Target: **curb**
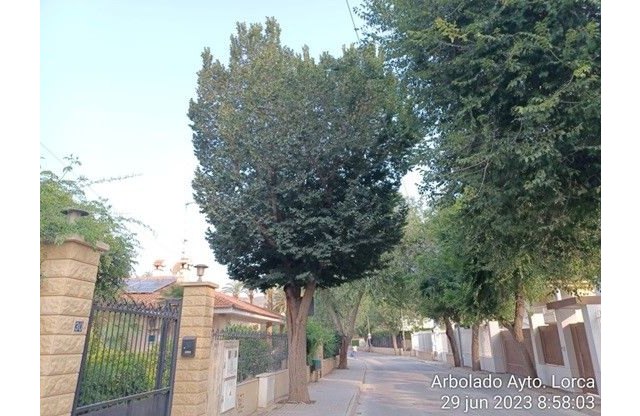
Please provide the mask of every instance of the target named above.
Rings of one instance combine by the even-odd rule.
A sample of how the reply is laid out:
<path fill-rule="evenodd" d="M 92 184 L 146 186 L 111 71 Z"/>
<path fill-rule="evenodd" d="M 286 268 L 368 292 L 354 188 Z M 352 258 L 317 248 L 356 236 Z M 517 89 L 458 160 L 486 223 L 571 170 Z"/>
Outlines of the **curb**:
<path fill-rule="evenodd" d="M 364 364 L 364 370 L 363 374 L 362 379 L 358 388 L 358 389 L 351 399 L 347 408 L 346 416 L 354 416 L 357 407 L 361 392 L 362 392 L 365 381 L 367 370 L 367 365 L 366 361 L 362 360 Z"/>

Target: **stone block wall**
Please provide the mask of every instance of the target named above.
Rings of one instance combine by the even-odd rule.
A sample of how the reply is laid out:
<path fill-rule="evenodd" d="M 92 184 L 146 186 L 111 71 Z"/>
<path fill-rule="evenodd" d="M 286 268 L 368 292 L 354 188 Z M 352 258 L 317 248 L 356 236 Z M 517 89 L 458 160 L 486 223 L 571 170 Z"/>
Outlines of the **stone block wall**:
<path fill-rule="evenodd" d="M 289 389 L 289 375 L 288 370 L 283 370 L 276 372 L 275 389 L 275 401 L 278 402 L 284 400 L 288 397 Z"/>
<path fill-rule="evenodd" d="M 322 376 L 323 377 L 330 374 L 334 369 L 336 365 L 336 361 L 335 357 L 331 357 L 322 360 L 321 372 Z"/>
<path fill-rule="evenodd" d="M 214 310 L 214 292 L 217 287 L 214 283 L 208 282 L 183 282 L 184 289 L 179 338 L 179 350 L 180 351 L 184 337 L 196 337 L 195 357 L 183 357 L 180 352 L 177 357 L 171 416 L 202 416 L 207 414 L 208 399 L 210 384 L 210 374 L 213 318 Z"/>
<path fill-rule="evenodd" d="M 61 245 L 41 244 L 40 323 L 40 407 L 42 416 L 67 416 L 71 413 L 88 325 L 100 256 L 108 247 L 103 244 L 94 249 L 80 237 L 71 237 Z"/>
<path fill-rule="evenodd" d="M 259 379 L 255 378 L 238 384 L 236 392 L 236 402 L 235 413 L 231 412 L 234 416 L 248 416 L 254 413 L 258 408 Z"/>

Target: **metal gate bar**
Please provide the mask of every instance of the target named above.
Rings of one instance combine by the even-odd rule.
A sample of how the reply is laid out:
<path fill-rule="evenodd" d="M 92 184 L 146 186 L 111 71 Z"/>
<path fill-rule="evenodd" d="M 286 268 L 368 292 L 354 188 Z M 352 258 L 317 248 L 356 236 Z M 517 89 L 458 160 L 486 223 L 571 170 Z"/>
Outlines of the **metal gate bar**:
<path fill-rule="evenodd" d="M 114 414 L 133 416 L 166 416 L 170 413 L 178 340 L 179 323 L 181 308 L 181 300 L 169 300 L 160 305 L 150 305 L 119 300 L 110 302 L 98 301 L 93 304 L 87 331 L 87 336 L 76 390 L 72 415 L 108 416 Z"/>

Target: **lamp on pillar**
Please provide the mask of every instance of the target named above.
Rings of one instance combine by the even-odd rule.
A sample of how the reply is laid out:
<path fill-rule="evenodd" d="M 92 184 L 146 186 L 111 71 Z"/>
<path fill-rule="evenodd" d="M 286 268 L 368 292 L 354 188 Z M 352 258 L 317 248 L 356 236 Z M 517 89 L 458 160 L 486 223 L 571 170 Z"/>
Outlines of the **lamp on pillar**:
<path fill-rule="evenodd" d="M 196 268 L 196 273 L 198 277 L 197 281 L 201 282 L 206 268 L 207 270 L 208 266 L 204 264 L 198 264 L 194 265 L 189 263 L 189 259 L 188 259 L 184 257 L 180 260 L 179 264 L 181 268 L 180 270 L 188 271 L 191 270 L 191 266 Z"/>
<path fill-rule="evenodd" d="M 89 212 L 86 211 L 79 208 L 69 208 L 62 210 L 62 214 L 66 215 L 68 223 L 72 224 L 75 223 L 76 219 L 89 215 Z"/>
<path fill-rule="evenodd" d="M 204 264 L 199 264 L 195 265 L 196 269 L 197 277 L 198 275 L 198 280 L 199 282 L 202 281 L 202 277 L 204 274 L 206 268 L 208 268 L 208 266 Z"/>

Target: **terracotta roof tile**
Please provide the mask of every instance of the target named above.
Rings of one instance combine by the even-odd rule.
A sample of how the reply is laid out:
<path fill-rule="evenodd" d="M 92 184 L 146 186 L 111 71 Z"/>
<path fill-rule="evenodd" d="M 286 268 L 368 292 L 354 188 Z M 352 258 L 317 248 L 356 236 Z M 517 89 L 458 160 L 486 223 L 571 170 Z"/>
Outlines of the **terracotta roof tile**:
<path fill-rule="evenodd" d="M 162 301 L 164 297 L 160 291 L 152 293 L 125 293 L 124 296 L 126 299 L 131 300 L 137 303 L 141 302 L 147 305 L 157 304 L 158 302 Z"/>
<path fill-rule="evenodd" d="M 278 319 L 283 319 L 283 316 L 264 308 L 246 302 L 221 292 L 215 291 L 215 299 L 214 308 L 229 308 L 229 307 L 247 312 Z"/>
<path fill-rule="evenodd" d="M 162 276 L 162 277 L 134 279 L 129 279 L 125 282 L 124 297 L 137 302 L 143 302 L 147 304 L 157 303 L 164 299 L 164 291 L 175 284 L 176 278 L 172 276 Z M 214 309 L 223 309 L 230 308 L 274 319 L 284 320 L 283 316 L 267 309 L 236 298 L 221 292 L 215 291 L 214 294 L 215 298 Z"/>

